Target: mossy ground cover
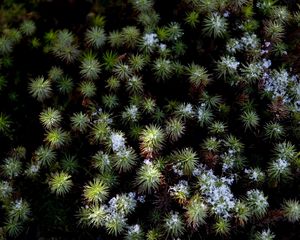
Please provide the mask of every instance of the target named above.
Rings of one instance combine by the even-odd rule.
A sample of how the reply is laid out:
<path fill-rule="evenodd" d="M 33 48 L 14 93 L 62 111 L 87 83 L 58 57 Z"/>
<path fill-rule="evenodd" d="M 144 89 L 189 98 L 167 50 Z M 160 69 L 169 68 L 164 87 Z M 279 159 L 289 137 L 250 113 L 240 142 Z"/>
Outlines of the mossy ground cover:
<path fill-rule="evenodd" d="M 299 45 L 300 7 L 296 1 L 250 0 L 188 0 L 166 1 L 139 0 L 125 1 L 43 1 L 19 1 L 5 0 L 0 7 L 0 160 L 1 169 L 0 192 L 0 239 L 137 239 L 298 239 L 299 233 L 300 206 L 299 201 L 299 156 L 300 116 Z"/>

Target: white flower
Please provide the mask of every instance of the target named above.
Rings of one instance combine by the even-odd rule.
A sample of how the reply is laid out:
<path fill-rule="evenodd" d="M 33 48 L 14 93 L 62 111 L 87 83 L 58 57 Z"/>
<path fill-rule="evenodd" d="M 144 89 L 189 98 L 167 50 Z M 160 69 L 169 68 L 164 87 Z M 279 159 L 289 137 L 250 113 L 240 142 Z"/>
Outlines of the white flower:
<path fill-rule="evenodd" d="M 263 61 L 262 66 L 267 69 L 271 66 L 272 63 L 271 60 L 263 58 L 265 59 L 261 60 Z"/>
<path fill-rule="evenodd" d="M 112 146 L 112 149 L 114 152 L 118 152 L 125 149 L 125 140 L 122 133 L 114 132 L 113 132 L 110 137 Z"/>
<path fill-rule="evenodd" d="M 143 41 L 145 42 L 143 42 L 145 46 L 152 47 L 156 45 L 159 41 L 157 37 L 157 34 L 153 33 L 146 33 L 143 38 Z"/>
<path fill-rule="evenodd" d="M 275 166 L 276 168 L 279 172 L 281 172 L 285 171 L 288 166 L 289 166 L 289 162 L 285 159 L 282 159 L 280 158 L 276 160 L 275 161 L 273 164 L 274 168 Z"/>

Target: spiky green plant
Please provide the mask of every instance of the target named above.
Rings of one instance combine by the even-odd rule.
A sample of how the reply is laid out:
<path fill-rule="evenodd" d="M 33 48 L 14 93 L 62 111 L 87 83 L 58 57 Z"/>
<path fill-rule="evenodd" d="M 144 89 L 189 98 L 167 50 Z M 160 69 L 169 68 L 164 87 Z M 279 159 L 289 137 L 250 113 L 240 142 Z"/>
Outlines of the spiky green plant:
<path fill-rule="evenodd" d="M 265 134 L 268 139 L 272 140 L 272 139 L 276 140 L 281 138 L 285 135 L 285 131 L 282 125 L 276 122 L 270 122 L 266 124 L 264 128 L 265 130 Z"/>
<path fill-rule="evenodd" d="M 271 21 L 270 19 L 265 25 L 265 31 L 266 37 L 272 41 L 273 42 L 280 42 L 284 36 L 284 32 L 285 32 L 284 26 L 280 22 L 276 21 Z"/>
<path fill-rule="evenodd" d="M 171 61 L 167 59 L 163 58 L 159 58 L 154 61 L 153 69 L 154 73 L 154 74 L 158 80 L 165 80 L 171 78 L 173 73 L 173 66 Z"/>
<path fill-rule="evenodd" d="M 119 89 L 120 85 L 120 80 L 116 77 L 113 76 L 111 77 L 108 79 L 107 78 L 106 84 L 106 88 L 113 92 Z"/>
<path fill-rule="evenodd" d="M 107 140 L 110 128 L 106 122 L 98 121 L 100 122 L 96 122 L 92 127 L 90 134 L 90 138 L 93 143 L 98 143 Z"/>
<path fill-rule="evenodd" d="M 127 240 L 143 240 L 144 238 L 144 234 L 141 227 L 139 226 L 141 225 L 136 224 L 134 225 L 128 227 L 128 228 L 124 239 Z"/>
<path fill-rule="evenodd" d="M 28 202 L 22 199 L 17 199 L 19 200 L 16 200 L 10 204 L 8 212 L 9 219 L 13 220 L 14 221 L 24 221 L 28 219 L 31 212 Z"/>
<path fill-rule="evenodd" d="M 192 12 L 188 12 L 186 15 L 185 21 L 186 23 L 187 24 L 193 28 L 194 28 L 198 25 L 199 21 L 199 13 L 195 11 L 190 11 Z"/>
<path fill-rule="evenodd" d="M 94 26 L 87 30 L 85 35 L 85 39 L 88 45 L 93 47 L 96 49 L 100 48 L 101 47 L 105 44 L 107 38 L 104 29 L 98 26 Z"/>
<path fill-rule="evenodd" d="M 8 53 L 12 52 L 13 48 L 13 41 L 6 36 L 1 36 L 0 39 L 0 53 L 1 55 L 10 54 Z"/>
<path fill-rule="evenodd" d="M 170 118 L 166 123 L 165 131 L 167 135 L 171 142 L 174 142 L 178 140 L 185 132 L 186 127 L 185 126 L 183 122 L 179 119 L 175 118 Z"/>
<path fill-rule="evenodd" d="M 226 18 L 225 18 L 218 14 L 214 13 L 209 16 L 208 16 L 204 19 L 203 32 L 210 37 L 217 38 L 222 38 L 226 35 L 227 31 L 228 24 Z"/>
<path fill-rule="evenodd" d="M 221 147 L 220 139 L 219 141 L 217 138 L 213 137 L 209 137 L 205 139 L 202 145 L 202 148 L 205 150 L 212 152 L 218 152 L 220 147 Z"/>
<path fill-rule="evenodd" d="M 47 146 L 40 146 L 34 153 L 34 158 L 43 166 L 50 166 L 52 162 L 56 159 L 56 154 L 55 150 Z"/>
<path fill-rule="evenodd" d="M 139 71 L 143 70 L 143 69 L 148 62 L 148 60 L 146 56 L 138 54 L 134 55 L 130 55 L 129 60 L 130 65 L 134 72 L 135 71 Z"/>
<path fill-rule="evenodd" d="M 130 48 L 132 48 L 136 46 L 138 42 L 140 34 L 140 32 L 138 28 L 134 26 L 127 26 L 122 29 L 122 37 L 125 44 L 127 46 Z"/>
<path fill-rule="evenodd" d="M 83 195 L 84 197 L 87 202 L 98 203 L 105 201 L 108 196 L 109 192 L 109 189 L 107 185 L 100 180 L 98 179 L 92 179 L 94 180 L 89 182 L 84 186 Z"/>
<path fill-rule="evenodd" d="M 143 91 L 143 82 L 141 77 L 135 75 L 131 76 L 128 80 L 127 78 L 126 85 L 126 90 L 131 94 L 141 94 Z"/>
<path fill-rule="evenodd" d="M 209 75 L 204 67 L 195 64 L 191 64 L 188 68 L 187 70 L 188 72 L 189 80 L 192 86 L 196 88 L 200 87 L 201 86 L 206 86 L 211 80 Z"/>
<path fill-rule="evenodd" d="M 106 230 L 110 235 L 117 236 L 121 234 L 125 228 L 126 227 L 126 223 L 124 218 L 122 215 L 118 214 L 115 214 L 109 218 L 107 218 L 104 225 L 105 225 Z"/>
<path fill-rule="evenodd" d="M 241 116 L 241 120 L 242 120 L 245 130 L 252 129 L 256 128 L 259 124 L 259 117 L 256 112 L 252 111 L 244 111 Z"/>
<path fill-rule="evenodd" d="M 90 119 L 88 115 L 82 112 L 77 112 L 79 113 L 74 113 L 71 117 L 71 125 L 73 130 L 82 132 L 82 133 L 86 132 L 88 127 L 89 127 L 90 121 Z"/>
<path fill-rule="evenodd" d="M 46 99 L 48 99 L 52 94 L 51 82 L 47 79 L 43 79 L 45 78 L 42 76 L 36 78 L 31 80 L 29 84 L 29 93 L 35 98 L 39 101 L 42 102 Z"/>
<path fill-rule="evenodd" d="M 300 204 L 298 200 L 285 200 L 282 205 L 282 209 L 284 213 L 284 215 L 287 219 L 288 221 L 293 223 L 299 221 L 300 219 Z"/>
<path fill-rule="evenodd" d="M 53 43 L 52 50 L 53 54 L 59 58 L 67 63 L 71 63 L 75 61 L 78 57 L 80 52 L 79 52 L 75 37 L 69 30 L 65 29 L 61 30 L 60 30 L 55 34 L 55 38 Z"/>
<path fill-rule="evenodd" d="M 119 104 L 119 100 L 116 94 L 107 94 L 102 96 L 102 100 L 104 107 L 108 108 L 110 110 L 115 109 Z"/>
<path fill-rule="evenodd" d="M 56 109 L 49 107 L 40 113 L 39 118 L 42 124 L 46 129 L 50 129 L 53 128 L 58 127 L 62 119 L 62 117 L 60 111 Z"/>
<path fill-rule="evenodd" d="M 108 37 L 108 41 L 111 47 L 116 48 L 118 48 L 122 46 L 123 44 L 123 34 L 119 31 L 113 31 L 109 33 Z"/>
<path fill-rule="evenodd" d="M 113 72 L 117 78 L 119 78 L 121 80 L 128 79 L 131 75 L 132 77 L 132 70 L 128 64 L 121 62 L 117 64 L 116 64 L 113 70 Z"/>
<path fill-rule="evenodd" d="M 180 216 L 178 212 L 174 212 L 167 215 L 164 219 L 164 224 L 163 226 L 165 230 L 168 239 L 168 237 L 176 238 L 182 236 L 185 230 L 184 227 L 184 223 L 181 216 Z"/>
<path fill-rule="evenodd" d="M 140 137 L 140 148 L 142 155 L 146 155 L 144 156 L 155 154 L 159 152 L 162 148 L 164 143 L 165 137 L 165 135 L 163 131 L 159 126 L 153 125 L 148 125 L 150 126 L 146 126 L 145 129 L 142 130 Z"/>
<path fill-rule="evenodd" d="M 146 97 L 142 103 L 142 108 L 143 112 L 150 114 L 153 114 L 155 112 L 157 105 L 156 101 L 152 98 L 147 97 L 147 99 Z"/>
<path fill-rule="evenodd" d="M 62 94 L 70 94 L 72 91 L 74 86 L 73 79 L 71 79 L 71 78 L 67 76 L 64 76 L 58 80 L 56 84 L 57 86 L 58 91 Z"/>
<path fill-rule="evenodd" d="M 11 238 L 16 238 L 18 236 L 24 231 L 24 227 L 22 223 L 18 221 L 10 220 L 9 220 L 5 222 L 4 229 L 8 234 L 8 236 L 13 237 Z"/>
<path fill-rule="evenodd" d="M 0 115 L 0 133 L 4 134 L 5 135 L 9 133 L 11 126 L 12 121 L 10 120 L 9 116 L 1 112 Z"/>
<path fill-rule="evenodd" d="M 81 76 L 85 79 L 90 80 L 95 80 L 98 78 L 101 71 L 101 66 L 95 55 L 91 52 L 88 52 L 84 54 L 81 62 L 80 71 Z"/>
<path fill-rule="evenodd" d="M 45 135 L 45 141 L 50 147 L 54 149 L 58 149 L 66 145 L 66 144 L 70 142 L 70 136 L 69 132 L 65 131 L 61 128 L 55 128 L 48 130 Z"/>
<path fill-rule="evenodd" d="M 220 79 L 222 77 L 225 79 L 235 76 L 236 72 L 237 74 L 238 67 L 240 64 L 236 59 L 236 58 L 232 56 L 226 55 L 227 56 L 222 56 L 220 60 L 217 63 L 216 71 L 217 75 Z"/>
<path fill-rule="evenodd" d="M 106 51 L 103 55 L 103 61 L 104 61 L 103 63 L 105 70 L 112 70 L 119 60 L 118 59 L 117 53 L 116 53 L 112 51 Z"/>
<path fill-rule="evenodd" d="M 192 148 L 185 148 L 185 149 L 177 151 L 176 152 L 172 154 L 172 161 L 174 161 L 182 166 L 183 170 L 183 173 L 190 176 L 195 168 L 197 164 L 198 160 L 197 154 L 194 152 Z"/>
<path fill-rule="evenodd" d="M 297 155 L 296 147 L 291 142 L 285 141 L 283 142 L 276 144 L 276 145 L 273 151 L 274 153 L 275 158 L 281 159 L 285 159 L 289 161 L 294 161 Z"/>
<path fill-rule="evenodd" d="M 95 205 L 91 205 L 93 206 L 87 207 L 89 208 L 83 207 L 78 211 L 77 217 L 79 218 L 79 224 L 83 226 L 95 227 L 98 228 L 104 225 L 105 217 L 106 217 L 106 213 L 103 206 Z"/>
<path fill-rule="evenodd" d="M 220 235 L 221 236 L 228 235 L 230 231 L 230 224 L 228 220 L 223 218 L 218 218 L 216 222 L 213 226 L 213 228 L 215 232 L 216 235 Z"/>
<path fill-rule="evenodd" d="M 162 175 L 157 166 L 147 160 L 139 169 L 137 173 L 137 176 L 135 180 L 136 185 L 138 185 L 139 191 L 143 193 L 148 193 L 148 194 L 158 189 Z"/>
<path fill-rule="evenodd" d="M 194 195 L 189 201 L 187 206 L 185 216 L 186 216 L 188 225 L 192 227 L 193 229 L 197 229 L 199 226 L 204 224 L 205 222 L 205 218 L 207 217 L 208 213 L 208 207 L 203 201 L 199 195 Z"/>
<path fill-rule="evenodd" d="M 268 177 L 269 176 L 271 180 L 273 180 L 277 182 L 280 181 L 284 181 L 290 178 L 291 177 L 291 173 L 290 164 L 286 159 L 283 159 L 279 158 L 269 163 L 268 170 L 267 168 L 268 173 Z"/>
<path fill-rule="evenodd" d="M 236 204 L 234 210 L 234 217 L 239 225 L 244 226 L 248 221 L 250 217 L 250 210 L 245 202 L 239 200 Z"/>
<path fill-rule="evenodd" d="M 71 175 L 68 174 L 64 172 L 56 172 L 52 174 L 51 175 L 48 181 L 48 182 L 51 192 L 56 194 L 58 196 L 62 196 L 66 194 L 70 191 L 73 184 L 72 180 L 71 179 Z"/>
<path fill-rule="evenodd" d="M 86 97 L 90 98 L 96 95 L 97 88 L 95 83 L 91 81 L 82 81 L 79 85 L 79 90 L 81 94 L 85 97 Z"/>
<path fill-rule="evenodd" d="M 3 175 L 9 178 L 13 178 L 18 176 L 21 174 L 22 168 L 22 164 L 20 160 L 16 158 L 11 157 L 7 157 L 9 158 L 4 159 L 4 161 L 2 165 L 1 166 L 1 171 Z"/>
<path fill-rule="evenodd" d="M 51 81 L 56 82 L 60 80 L 63 76 L 64 74 L 63 69 L 57 66 L 52 66 L 50 70 L 48 72 L 48 77 Z"/>
<path fill-rule="evenodd" d="M 126 172 L 132 169 L 136 163 L 137 159 L 137 156 L 135 152 L 132 148 L 126 148 L 128 149 L 123 149 L 114 154 L 113 159 L 113 163 L 115 168 L 120 172 Z"/>
<path fill-rule="evenodd" d="M 78 171 L 80 165 L 79 164 L 77 157 L 73 155 L 68 154 L 64 154 L 63 159 L 62 157 L 61 164 L 62 170 L 70 174 L 74 173 Z"/>
<path fill-rule="evenodd" d="M 219 134 L 224 134 L 226 132 L 227 126 L 225 123 L 218 121 L 216 121 L 212 123 L 209 127 L 209 129 L 210 133 L 218 135 Z"/>
<path fill-rule="evenodd" d="M 247 197 L 246 202 L 248 207 L 249 207 L 251 214 L 255 216 L 256 218 L 260 218 L 264 216 L 267 212 L 267 207 L 268 209 L 269 204 L 267 200 L 268 197 L 263 194 L 264 193 L 256 189 L 255 189 L 247 192 Z"/>
<path fill-rule="evenodd" d="M 24 20 L 20 26 L 20 30 L 24 35 L 29 36 L 33 35 L 36 30 L 36 26 L 34 22 L 31 20 L 25 20 L 25 22 Z"/>
<path fill-rule="evenodd" d="M 258 240 L 272 240 L 276 237 L 275 236 L 270 230 L 271 229 L 266 229 L 268 230 L 264 230 L 260 232 L 258 232 L 255 234 L 255 238 L 253 239 Z"/>

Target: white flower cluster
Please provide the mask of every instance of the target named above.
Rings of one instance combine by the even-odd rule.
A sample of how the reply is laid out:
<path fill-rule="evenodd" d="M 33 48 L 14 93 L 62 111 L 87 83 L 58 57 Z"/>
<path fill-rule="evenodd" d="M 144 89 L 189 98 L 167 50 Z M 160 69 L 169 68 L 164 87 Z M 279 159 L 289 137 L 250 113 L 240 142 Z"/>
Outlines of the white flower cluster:
<path fill-rule="evenodd" d="M 127 236 L 130 237 L 134 237 L 134 236 L 139 234 L 141 233 L 141 229 L 140 225 L 136 224 L 132 226 L 130 226 L 128 227 Z"/>
<path fill-rule="evenodd" d="M 166 221 L 166 226 L 167 226 L 171 229 L 175 228 L 173 227 L 175 226 L 180 222 L 179 213 L 177 212 L 173 213 L 172 213 L 168 219 Z"/>
<path fill-rule="evenodd" d="M 194 112 L 192 104 L 188 103 L 184 103 L 180 105 L 179 106 L 177 112 L 180 116 L 187 117 L 188 117 L 188 118 L 193 116 L 194 114 Z"/>
<path fill-rule="evenodd" d="M 221 158 L 223 162 L 222 169 L 223 173 L 224 172 L 228 171 L 234 168 L 236 160 L 236 156 L 235 155 L 236 151 L 231 149 L 229 149 L 228 152 L 223 153 L 225 154 L 220 155 Z"/>
<path fill-rule="evenodd" d="M 184 173 L 183 172 L 182 164 L 180 163 L 176 163 L 178 164 L 173 164 L 172 167 L 173 172 L 179 176 L 183 176 Z"/>
<path fill-rule="evenodd" d="M 112 149 L 114 152 L 118 152 L 124 150 L 125 148 L 125 139 L 122 133 L 118 132 L 112 132 L 110 137 L 112 148 Z"/>
<path fill-rule="evenodd" d="M 253 34 L 245 33 L 245 35 L 239 39 L 230 39 L 227 44 L 226 48 L 229 53 L 235 53 L 242 50 L 246 50 L 257 49 L 259 46 L 259 39 L 256 34 Z"/>
<path fill-rule="evenodd" d="M 146 33 L 143 37 L 143 43 L 144 45 L 149 47 L 153 47 L 157 45 L 159 41 L 157 37 L 157 34 L 155 33 Z"/>
<path fill-rule="evenodd" d="M 253 168 L 249 169 L 245 169 L 244 171 L 247 175 L 250 180 L 256 182 L 257 182 L 263 179 L 265 175 L 260 169 L 256 168 L 252 169 Z"/>
<path fill-rule="evenodd" d="M 133 121 L 137 121 L 138 111 L 138 109 L 136 105 L 131 105 L 130 107 L 126 108 L 126 112 L 125 113 L 129 119 L 131 119 Z"/>
<path fill-rule="evenodd" d="M 132 192 L 131 192 L 127 194 L 116 195 L 115 197 L 111 198 L 109 202 L 107 203 L 109 204 L 108 209 L 109 212 L 118 212 L 119 214 L 126 215 L 134 210 L 136 206 L 137 202 L 135 198 L 136 198 L 136 193 Z"/>
<path fill-rule="evenodd" d="M 185 180 L 181 180 L 175 185 L 170 187 L 169 190 L 171 196 L 181 196 L 188 197 L 189 195 L 189 186 L 187 181 Z"/>
<path fill-rule="evenodd" d="M 264 209 L 268 207 L 267 197 L 264 196 L 263 192 L 258 190 L 259 189 L 252 189 L 252 190 L 246 192 L 248 202 L 252 205 L 250 206 L 256 207 L 260 209 Z"/>
<path fill-rule="evenodd" d="M 282 98 L 284 103 L 291 103 L 292 100 L 290 96 L 290 92 L 293 88 L 298 86 L 299 84 L 299 80 L 296 75 L 290 76 L 289 74 L 285 69 L 278 71 L 275 70 L 270 73 L 272 74 L 269 74 L 265 72 L 263 77 L 264 85 L 264 90 L 269 93 L 271 94 L 272 98 L 277 99 L 275 98 L 280 97 Z"/>
<path fill-rule="evenodd" d="M 106 223 L 107 222 L 117 221 L 125 225 L 127 220 L 126 216 L 135 209 L 137 202 L 135 198 L 136 196 L 135 192 L 131 192 L 127 194 L 116 195 L 115 197 L 111 198 L 107 205 L 104 205 L 103 208 L 106 214 L 105 219 Z"/>
<path fill-rule="evenodd" d="M 248 50 L 251 49 L 257 49 L 259 46 L 259 39 L 255 33 L 254 35 L 254 33 L 250 35 L 249 33 L 245 33 L 245 35 L 241 38 L 240 43 L 242 44 L 243 48 Z"/>
<path fill-rule="evenodd" d="M 273 165 L 277 170 L 277 171 L 281 173 L 283 172 L 288 168 L 290 164 L 289 163 L 286 159 L 278 158 L 280 159 L 275 160 L 273 164 Z"/>
<path fill-rule="evenodd" d="M 238 66 L 241 64 L 235 59 L 237 58 L 230 56 L 225 56 L 227 57 L 222 57 L 222 61 L 221 59 L 222 65 L 223 65 L 227 67 L 228 69 L 236 71 Z"/>
<path fill-rule="evenodd" d="M 228 177 L 222 177 L 220 178 L 215 175 L 212 170 L 204 170 L 202 169 L 201 173 L 198 177 L 200 181 L 200 188 L 202 193 L 205 197 L 206 202 L 211 205 L 211 209 L 213 213 L 224 218 L 228 218 L 232 216 L 230 212 L 235 208 L 236 200 L 233 195 L 231 191 L 230 186 L 234 181 L 233 176 Z"/>

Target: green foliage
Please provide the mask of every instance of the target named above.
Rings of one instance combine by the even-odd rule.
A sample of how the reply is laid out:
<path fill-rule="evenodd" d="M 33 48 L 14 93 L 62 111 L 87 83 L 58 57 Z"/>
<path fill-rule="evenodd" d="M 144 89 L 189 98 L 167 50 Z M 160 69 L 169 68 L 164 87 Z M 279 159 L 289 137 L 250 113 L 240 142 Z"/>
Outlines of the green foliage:
<path fill-rule="evenodd" d="M 56 194 L 58 196 L 62 196 L 66 194 L 70 191 L 73 184 L 70 175 L 64 172 L 58 172 L 51 174 L 51 175 L 48 181 L 48 182 L 51 192 Z"/>
<path fill-rule="evenodd" d="M 86 35 L 85 33 L 85 38 L 88 45 L 93 47 L 96 49 L 100 48 L 101 47 L 105 44 L 107 38 L 103 28 L 96 26 L 94 26 L 87 30 Z"/>
<path fill-rule="evenodd" d="M 158 126 L 154 125 L 148 125 L 150 126 L 146 126 L 146 128 L 142 130 L 140 137 L 140 149 L 142 154 L 147 156 L 148 155 L 152 156 L 151 155 L 156 153 L 160 150 L 162 149 L 165 138 L 165 134 L 162 129 Z"/>
<path fill-rule="evenodd" d="M 91 52 L 87 52 L 89 53 L 84 54 L 83 58 L 81 62 L 80 71 L 81 76 L 85 79 L 90 80 L 96 80 L 98 77 L 101 71 L 101 67 L 99 62 L 96 58 L 94 54 Z"/>
<path fill-rule="evenodd" d="M 57 110 L 52 108 L 48 108 L 41 112 L 40 117 L 39 117 L 42 124 L 46 129 L 50 129 L 53 128 L 58 127 L 62 119 L 61 113 Z"/>
<path fill-rule="evenodd" d="M 63 130 L 60 128 L 55 128 L 48 130 L 45 135 L 45 142 L 52 148 L 57 149 L 62 147 L 67 144 L 70 141 L 70 137 L 69 132 L 67 132 Z"/>
<path fill-rule="evenodd" d="M 11 124 L 12 123 L 9 117 L 10 116 L 8 116 L 5 114 L 1 112 L 0 115 L 0 133 L 4 134 L 5 135 L 9 133 Z"/>
<path fill-rule="evenodd" d="M 140 192 L 144 193 L 144 192 L 149 194 L 150 193 L 153 191 L 158 189 L 160 183 L 160 179 L 162 176 L 162 175 L 157 166 L 154 164 L 150 162 L 150 163 L 147 162 L 142 165 L 138 171 L 137 174 L 136 181 L 135 179 L 137 186 L 138 184 L 139 190 Z"/>
<path fill-rule="evenodd" d="M 245 130 L 256 128 L 259 124 L 259 118 L 256 112 L 252 111 L 246 111 L 242 113 L 241 118 L 242 121 L 244 126 Z"/>
<path fill-rule="evenodd" d="M 295 200 L 287 200 L 283 203 L 282 207 L 284 214 L 288 221 L 293 222 L 293 223 L 300 220 L 300 206 L 299 201 Z"/>
<path fill-rule="evenodd" d="M 108 191 L 109 189 L 107 185 L 100 180 L 98 179 L 94 179 L 94 180 L 89 182 L 89 183 L 84 186 L 83 195 L 87 202 L 98 203 L 100 203 L 104 201 L 108 196 Z"/>
<path fill-rule="evenodd" d="M 171 213 L 166 216 L 164 220 L 164 228 L 166 232 L 167 236 L 174 237 L 179 237 L 183 235 L 184 231 L 184 224 L 182 218 L 179 214 L 180 213 L 174 212 L 176 213 Z"/>
<path fill-rule="evenodd" d="M 43 79 L 45 78 L 41 76 L 31 80 L 29 84 L 29 93 L 35 98 L 39 101 L 42 102 L 46 99 L 50 98 L 52 94 L 51 82 L 47 79 Z"/>
<path fill-rule="evenodd" d="M 207 17 L 204 19 L 203 32 L 210 37 L 217 38 L 224 38 L 225 34 L 226 36 L 228 24 L 226 19 L 218 14 L 211 14 L 211 15 Z"/>

